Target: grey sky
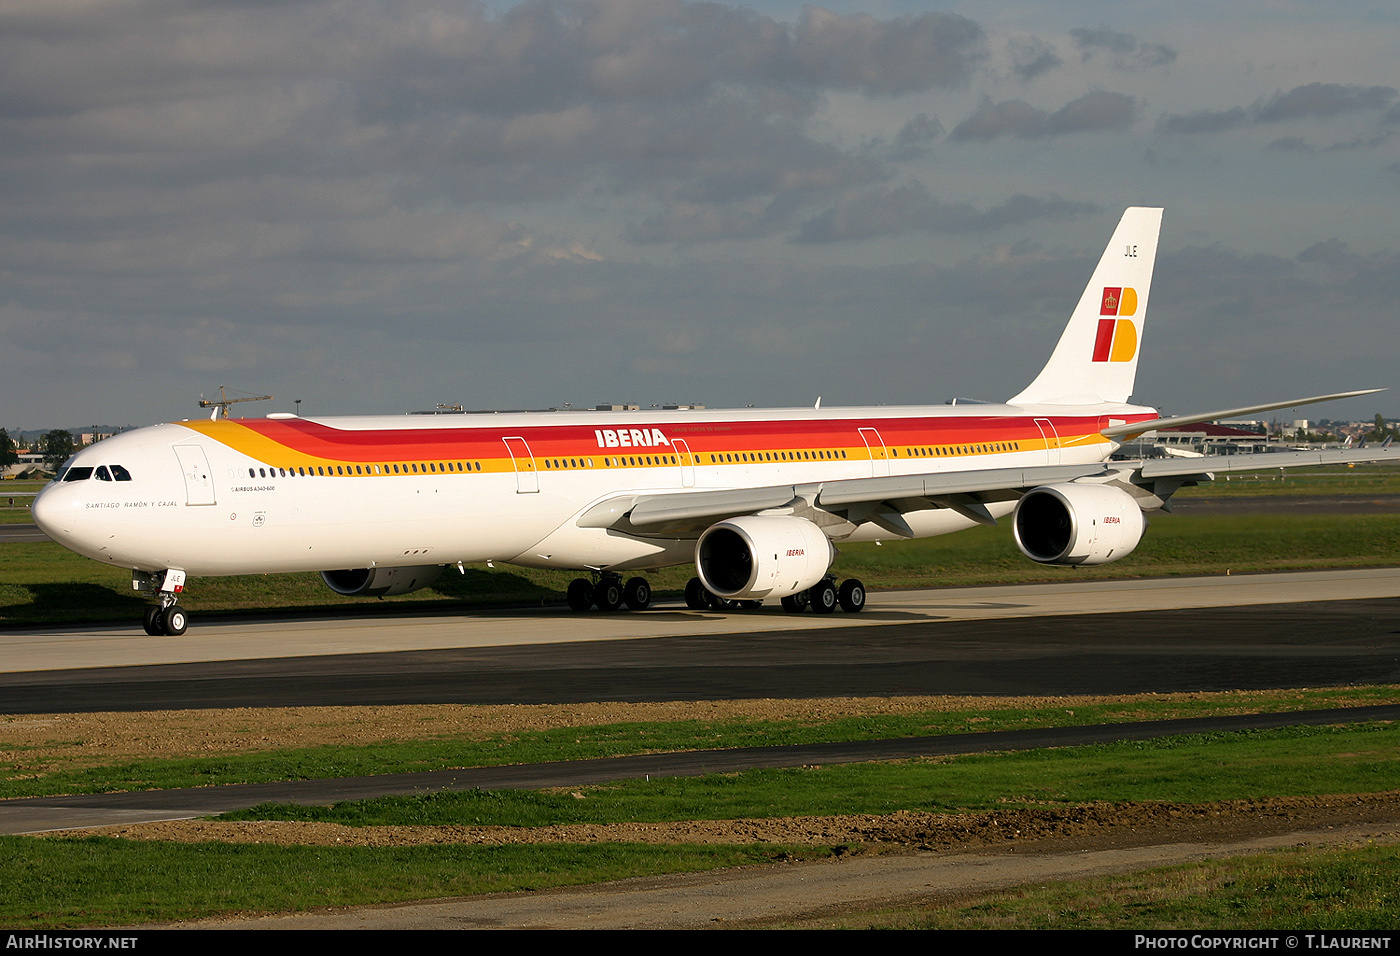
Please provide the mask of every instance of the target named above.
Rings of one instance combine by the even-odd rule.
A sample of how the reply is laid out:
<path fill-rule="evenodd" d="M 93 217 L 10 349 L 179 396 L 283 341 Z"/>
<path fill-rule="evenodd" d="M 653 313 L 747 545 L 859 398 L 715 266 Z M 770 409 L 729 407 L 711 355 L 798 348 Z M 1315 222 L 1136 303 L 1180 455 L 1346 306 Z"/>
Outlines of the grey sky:
<path fill-rule="evenodd" d="M 149 422 L 198 414 L 194 401 L 223 385 L 278 397 L 249 413 L 289 409 L 299 397 L 306 413 L 395 413 L 448 401 L 478 408 L 702 401 L 712 406 L 932 402 L 954 395 L 1002 399 L 1020 389 L 1042 364 L 1124 205 L 1167 207 L 1136 398 L 1178 412 L 1356 387 L 1400 385 L 1393 339 L 1400 306 L 1400 80 L 1400 11 L 1376 2 L 1312 8 L 1248 0 L 1232 5 L 962 3 L 944 7 L 650 2 L 641 0 L 499 3 L 394 0 L 10 0 L 0 21 L 0 427 Z M 1307 415 L 1400 415 L 1400 391 Z"/>

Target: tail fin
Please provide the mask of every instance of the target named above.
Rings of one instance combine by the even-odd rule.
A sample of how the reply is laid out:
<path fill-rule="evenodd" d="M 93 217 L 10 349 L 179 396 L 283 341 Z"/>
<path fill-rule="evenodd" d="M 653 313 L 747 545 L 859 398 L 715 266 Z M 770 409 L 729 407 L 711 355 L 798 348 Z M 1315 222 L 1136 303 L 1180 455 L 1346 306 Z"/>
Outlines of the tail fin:
<path fill-rule="evenodd" d="M 1086 404 L 1127 402 L 1133 390 L 1163 209 L 1132 206 L 1126 210 L 1046 366 L 1026 389 L 1010 400 L 1009 404 Z"/>

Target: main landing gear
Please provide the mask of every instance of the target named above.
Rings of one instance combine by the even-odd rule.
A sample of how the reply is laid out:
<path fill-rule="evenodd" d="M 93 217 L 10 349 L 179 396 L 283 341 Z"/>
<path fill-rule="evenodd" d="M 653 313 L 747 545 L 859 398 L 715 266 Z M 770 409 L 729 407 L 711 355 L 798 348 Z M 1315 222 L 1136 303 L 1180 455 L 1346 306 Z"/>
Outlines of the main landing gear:
<path fill-rule="evenodd" d="M 168 606 L 154 606 L 147 609 L 143 622 L 146 633 L 152 636 L 179 636 L 186 632 L 188 625 L 188 613 L 180 605 L 172 603 Z"/>
<path fill-rule="evenodd" d="M 584 612 L 595 606 L 602 612 L 615 612 L 625 605 L 629 610 L 638 611 L 644 610 L 650 605 L 652 597 L 651 586 L 646 579 L 639 577 L 630 578 L 624 585 L 621 576 L 613 572 L 599 572 L 592 581 L 582 578 L 574 579 L 568 586 L 566 598 L 569 607 L 576 612 Z"/>
<path fill-rule="evenodd" d="M 144 615 L 143 624 L 145 632 L 152 636 L 179 636 L 186 632 L 189 620 L 187 611 L 177 603 L 177 595 L 184 589 L 185 573 L 176 569 L 154 574 L 133 570 L 132 584 L 135 590 L 154 592 L 160 603 L 147 609 Z"/>
<path fill-rule="evenodd" d="M 837 588 L 833 577 L 829 576 L 807 590 L 782 598 L 781 603 L 784 610 L 790 613 L 799 613 L 810 607 L 816 613 L 825 614 L 834 612 L 838 606 L 848 613 L 857 613 L 866 606 L 866 593 L 863 583 L 857 579 L 848 579 Z M 687 607 L 696 610 L 710 609 L 717 610 L 754 609 L 762 605 L 762 601 L 748 600 L 739 601 L 722 598 L 708 591 L 697 576 L 688 582 L 685 591 Z"/>

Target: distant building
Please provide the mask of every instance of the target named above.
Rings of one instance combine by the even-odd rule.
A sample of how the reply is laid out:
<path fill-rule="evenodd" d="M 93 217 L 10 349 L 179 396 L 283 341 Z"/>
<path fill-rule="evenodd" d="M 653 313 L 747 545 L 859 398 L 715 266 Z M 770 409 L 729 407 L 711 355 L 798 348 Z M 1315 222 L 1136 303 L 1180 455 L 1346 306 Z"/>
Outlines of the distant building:
<path fill-rule="evenodd" d="M 23 450 L 18 452 L 18 459 L 16 463 L 0 470 L 0 478 L 6 479 L 29 478 L 39 478 L 47 475 L 44 464 L 44 456 L 37 451 Z"/>

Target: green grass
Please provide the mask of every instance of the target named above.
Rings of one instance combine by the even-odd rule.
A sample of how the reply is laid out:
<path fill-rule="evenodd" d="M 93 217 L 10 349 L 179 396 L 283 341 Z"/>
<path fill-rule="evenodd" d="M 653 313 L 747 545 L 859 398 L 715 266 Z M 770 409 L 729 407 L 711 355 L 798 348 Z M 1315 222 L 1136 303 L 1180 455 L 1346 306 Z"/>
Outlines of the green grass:
<path fill-rule="evenodd" d="M 33 523 L 30 508 L 34 494 L 44 486 L 42 482 L 7 480 L 0 482 L 0 524 Z"/>
<path fill-rule="evenodd" d="M 110 926 L 334 907 L 378 904 L 495 892 L 526 891 L 606 881 L 620 876 L 688 872 L 768 862 L 776 858 L 811 859 L 830 855 L 830 850 L 774 847 L 598 845 L 436 846 L 373 848 L 207 844 L 162 844 L 104 838 L 44 839 L 0 837 L 0 873 L 5 873 L 5 890 L 0 895 L 0 923 L 9 928 Z"/>
<path fill-rule="evenodd" d="M 1220 474 L 1214 482 L 1182 489 L 1177 493 L 1184 497 L 1263 496 L 1292 495 L 1319 496 L 1344 495 L 1400 495 L 1400 463 L 1392 462 L 1366 463 L 1345 467 L 1335 465 L 1283 470 L 1260 469 L 1257 473 Z"/>
<path fill-rule="evenodd" d="M 1007 523 L 926 539 L 843 545 L 834 569 L 838 575 L 861 577 L 870 589 L 1039 582 L 1395 565 L 1400 559 L 1400 513 L 1365 515 L 1231 515 L 1216 517 L 1157 515 L 1138 549 L 1123 560 L 1094 568 L 1048 568 L 1025 559 L 1015 548 Z M 246 613 L 299 608 L 322 613 L 341 609 L 360 614 L 391 613 L 405 605 L 438 612 L 471 605 L 560 603 L 573 572 L 469 566 L 463 576 L 450 567 L 433 587 L 385 601 L 337 596 L 315 574 L 255 575 L 194 579 L 181 602 L 193 612 Z M 81 558 L 52 543 L 0 544 L 0 622 L 16 624 L 139 619 L 147 601 L 130 590 L 130 572 Z M 687 565 L 650 574 L 657 595 L 676 598 L 694 570 Z"/>
<path fill-rule="evenodd" d="M 750 818 L 896 812 L 900 810 L 960 811 L 1102 802 L 1157 801 L 1192 803 L 1277 796 L 1378 792 L 1400 787 L 1400 728 L 1385 724 L 1293 728 L 1172 737 L 1146 741 L 921 760 L 755 770 L 699 777 L 625 780 L 568 793 L 529 791 L 462 791 L 351 802 L 329 807 L 267 804 L 224 815 L 223 819 L 320 821 L 355 825 L 475 825 L 530 826 Z"/>
<path fill-rule="evenodd" d="M 315 814 L 352 823 L 541 823 L 753 817 L 787 814 L 881 812 L 904 808 L 957 809 L 1152 799 L 1186 802 L 1293 794 L 1353 792 L 1394 788 L 1397 728 L 1364 725 L 1189 736 L 1150 742 L 963 757 L 950 760 L 755 771 L 681 780 L 631 781 L 580 790 L 581 797 L 543 792 L 446 794 L 348 804 Z M 595 882 L 629 876 L 825 856 L 831 849 L 771 846 L 644 846 L 624 843 L 368 848 L 162 843 L 89 838 L 32 839 L 0 837 L 0 872 L 6 873 L 6 892 L 0 895 L 0 923 L 9 927 L 111 925 L 399 901 Z M 1196 916 L 1206 904 L 1171 916 L 1188 925 L 1250 926 L 1259 913 L 1286 913 L 1300 925 L 1370 925 L 1372 908 L 1392 902 L 1400 879 L 1391 850 L 1378 856 L 1324 859 L 1295 854 L 1261 864 L 1247 892 L 1201 893 L 1217 916 Z M 1029 926 L 1064 917 L 1064 899 L 1094 898 L 1124 926 L 1158 925 L 1159 916 L 1091 886 L 1077 897 L 1052 896 L 1050 902 L 1010 916 L 990 907 L 973 913 L 991 925 Z M 303 815 L 302 808 L 263 808 L 241 816 L 259 819 Z M 1235 913 L 1230 900 L 1247 897 L 1253 909 Z M 971 925 L 972 916 L 953 916 L 951 925 Z M 1366 870 L 1364 886 L 1355 886 L 1358 867 Z M 1134 877 L 1151 885 L 1163 877 Z"/>
<path fill-rule="evenodd" d="M 356 746 L 328 746 L 180 759 L 109 760 L 65 757 L 63 744 L 25 749 L 0 739 L 0 750 L 9 752 L 0 785 L 0 798 L 173 788 L 517 764 L 711 748 L 788 745 L 832 741 L 863 740 L 1207 716 L 1245 712 L 1277 712 L 1400 702 L 1400 687 L 1312 691 L 1266 691 L 1160 701 L 1147 697 L 1119 703 L 1077 704 L 1073 707 L 1005 708 L 991 703 L 984 708 L 851 717 L 833 720 L 686 721 L 598 725 L 496 735 L 485 739 L 433 738 L 403 740 Z"/>
<path fill-rule="evenodd" d="M 1110 564 L 1085 568 L 1046 567 L 1027 560 L 1016 549 L 1006 522 L 999 528 L 978 527 L 951 535 L 917 540 L 844 546 L 836 567 L 840 575 L 862 577 L 870 588 L 889 588 L 1122 579 L 1126 578 L 1395 565 L 1400 559 L 1400 515 L 1249 515 L 1208 516 L 1153 515 L 1147 534 L 1131 555 Z"/>

